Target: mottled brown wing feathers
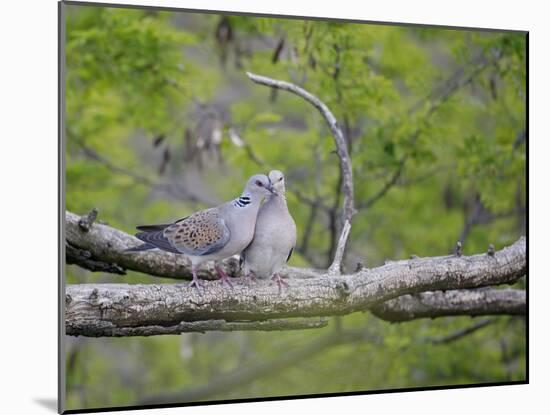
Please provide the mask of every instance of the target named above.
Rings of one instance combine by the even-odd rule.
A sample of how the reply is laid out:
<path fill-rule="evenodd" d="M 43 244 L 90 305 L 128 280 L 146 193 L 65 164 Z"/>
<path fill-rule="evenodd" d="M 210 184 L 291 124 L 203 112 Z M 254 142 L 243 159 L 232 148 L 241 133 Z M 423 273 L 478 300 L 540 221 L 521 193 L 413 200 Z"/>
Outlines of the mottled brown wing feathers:
<path fill-rule="evenodd" d="M 230 237 L 230 231 L 216 209 L 209 209 L 197 212 L 177 222 L 164 229 L 163 234 L 170 244 L 183 253 L 197 256 L 210 254 L 216 252 L 225 246 Z"/>

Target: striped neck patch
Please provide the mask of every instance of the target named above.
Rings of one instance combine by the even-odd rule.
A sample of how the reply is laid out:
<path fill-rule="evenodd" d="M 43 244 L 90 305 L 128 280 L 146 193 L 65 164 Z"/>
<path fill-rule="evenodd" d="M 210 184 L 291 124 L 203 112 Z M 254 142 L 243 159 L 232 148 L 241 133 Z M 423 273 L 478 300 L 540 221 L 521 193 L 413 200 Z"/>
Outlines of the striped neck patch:
<path fill-rule="evenodd" d="M 234 204 L 235 206 L 240 207 L 244 207 L 251 203 L 250 197 L 248 196 L 242 196 L 237 199 L 235 199 Z"/>

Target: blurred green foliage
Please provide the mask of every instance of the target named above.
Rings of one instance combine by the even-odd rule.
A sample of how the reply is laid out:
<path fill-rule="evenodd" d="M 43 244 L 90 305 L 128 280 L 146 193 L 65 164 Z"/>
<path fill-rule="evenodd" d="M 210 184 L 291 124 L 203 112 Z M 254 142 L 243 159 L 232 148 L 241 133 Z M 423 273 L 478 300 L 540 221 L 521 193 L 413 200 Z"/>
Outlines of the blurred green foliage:
<path fill-rule="evenodd" d="M 101 219 L 130 233 L 136 224 L 174 220 L 197 209 L 237 196 L 247 175 L 279 168 L 287 173 L 289 206 L 298 226 L 298 246 L 291 265 L 326 266 L 330 261 L 340 215 L 339 168 L 333 140 L 320 115 L 300 98 L 253 84 L 246 78 L 245 70 L 297 83 L 321 98 L 333 111 L 346 133 L 353 162 L 357 207 L 346 264 L 351 270 L 359 260 L 372 267 L 390 259 L 447 254 L 461 238 L 466 254 L 481 252 L 492 242 L 498 250 L 525 232 L 525 126 L 525 35 L 518 33 L 477 31 L 179 13 L 80 6 L 66 6 L 66 208 L 82 214 L 97 206 Z M 189 390 L 240 368 L 248 368 L 301 348 L 333 330 L 367 330 L 374 339 L 333 346 L 290 366 L 203 399 L 222 399 L 525 380 L 525 322 L 504 316 L 463 339 L 439 346 L 429 342 L 472 324 L 479 319 L 449 318 L 389 324 L 363 312 L 332 321 L 328 328 L 312 331 L 272 333 L 215 333 L 149 338 L 95 339 L 67 338 L 67 409 L 129 405 L 150 394 Z M 67 282 L 159 282 L 158 278 L 131 272 L 125 277 L 94 273 L 69 265 Z"/>

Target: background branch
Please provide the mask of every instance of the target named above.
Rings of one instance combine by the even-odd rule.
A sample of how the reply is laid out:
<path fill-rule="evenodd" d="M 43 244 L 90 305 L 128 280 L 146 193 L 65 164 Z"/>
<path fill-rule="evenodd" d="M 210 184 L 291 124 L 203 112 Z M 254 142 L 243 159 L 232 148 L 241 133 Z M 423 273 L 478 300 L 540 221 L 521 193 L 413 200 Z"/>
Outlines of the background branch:
<path fill-rule="evenodd" d="M 85 326 L 78 325 L 74 326 L 69 321 L 66 326 L 66 334 L 76 336 L 82 335 L 89 337 L 117 337 L 140 336 L 167 335 L 196 332 L 203 333 L 209 331 L 222 331 L 226 332 L 237 331 L 273 331 L 314 329 L 328 326 L 328 319 L 302 318 L 286 319 L 260 321 L 242 322 L 228 322 L 224 320 L 211 320 L 203 321 L 183 322 L 170 326 L 154 325 L 130 327 L 118 327 L 108 322 L 95 320 L 90 322 Z"/>
<path fill-rule="evenodd" d="M 473 333 L 494 323 L 496 320 L 488 319 L 477 322 L 474 324 L 465 328 L 457 330 L 445 336 L 434 338 L 425 339 L 427 342 L 438 345 L 447 344 L 453 342 Z"/>
<path fill-rule="evenodd" d="M 400 321 L 407 321 L 420 318 L 432 318 L 444 316 L 451 316 L 466 315 L 471 316 L 503 314 L 514 315 L 526 315 L 526 294 L 524 290 L 512 289 L 478 289 L 476 290 L 458 290 L 430 292 L 424 292 L 412 295 L 405 295 L 398 298 L 389 300 L 371 309 L 372 313 L 382 319 L 393 322 Z"/>

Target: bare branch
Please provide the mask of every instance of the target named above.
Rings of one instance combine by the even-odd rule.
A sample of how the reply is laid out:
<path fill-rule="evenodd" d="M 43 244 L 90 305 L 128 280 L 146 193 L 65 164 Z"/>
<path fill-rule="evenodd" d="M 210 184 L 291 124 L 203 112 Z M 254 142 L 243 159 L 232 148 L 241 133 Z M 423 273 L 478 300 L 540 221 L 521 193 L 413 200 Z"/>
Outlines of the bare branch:
<path fill-rule="evenodd" d="M 340 167 L 342 178 L 342 187 L 344 194 L 344 203 L 343 214 L 344 222 L 351 223 L 353 216 L 356 212 L 354 205 L 353 175 L 351 162 L 344 134 L 332 112 L 319 98 L 295 84 L 289 82 L 277 80 L 247 72 L 247 75 L 253 82 L 273 88 L 287 91 L 299 96 L 317 108 L 327 123 L 334 137 L 336 147 L 336 151 L 340 160 Z M 344 236 L 344 232 L 342 232 L 340 239 Z M 345 240 L 343 245 L 345 246 Z"/>
<path fill-rule="evenodd" d="M 427 342 L 438 345 L 443 344 L 447 344 L 460 339 L 494 323 L 496 320 L 488 319 L 477 322 L 474 324 L 465 328 L 461 329 L 442 337 L 425 339 Z"/>
<path fill-rule="evenodd" d="M 495 252 L 494 256 L 483 254 L 468 256 L 449 256 L 396 261 L 377 268 L 361 270 L 354 274 L 338 276 L 322 273 L 311 279 L 288 279 L 289 289 L 281 296 L 276 286 L 268 281 L 260 281 L 252 287 L 236 282 L 233 289 L 227 289 L 216 281 L 205 282 L 202 295 L 186 284 L 140 285 L 114 284 L 96 284 L 68 285 L 66 289 L 66 322 L 71 327 L 86 326 L 95 321 L 109 323 L 116 327 L 159 326 L 172 326 L 184 321 L 223 320 L 230 321 L 259 321 L 281 318 L 343 315 L 358 311 L 364 311 L 387 300 L 407 294 L 429 291 L 463 289 L 516 282 L 526 271 L 526 238 L 520 238 L 514 245 Z M 481 293 L 477 293 L 482 296 L 490 303 L 491 296 Z M 433 301 L 440 299 L 436 294 Z"/>
<path fill-rule="evenodd" d="M 91 253 L 85 250 L 79 248 L 73 247 L 70 243 L 66 241 L 66 264 L 76 264 L 85 269 L 95 272 L 107 272 L 121 275 L 125 275 L 126 273 L 124 269 L 116 264 L 104 262 L 99 260 L 93 259 Z"/>
<path fill-rule="evenodd" d="M 407 321 L 420 318 L 433 318 L 445 316 L 452 316 L 465 315 L 469 316 L 492 315 L 526 315 L 526 294 L 524 290 L 512 289 L 477 289 L 475 290 L 459 290 L 428 292 L 423 292 L 412 295 L 406 295 L 390 300 L 371 308 L 372 313 L 382 319 L 393 322 L 400 321 Z"/>
<path fill-rule="evenodd" d="M 343 227 L 337 246 L 333 262 L 328 269 L 328 273 L 334 275 L 340 274 L 342 270 L 341 269 L 341 265 L 343 258 L 348 237 L 351 230 L 351 223 L 346 220 Z"/>
<path fill-rule="evenodd" d="M 153 325 L 130 327 L 118 327 L 109 322 L 98 320 L 90 320 L 83 324 L 78 324 L 74 325 L 68 320 L 66 327 L 66 334 L 74 336 L 101 337 L 119 337 L 138 336 L 171 335 L 184 333 L 197 332 L 203 333 L 209 331 L 272 331 L 313 329 L 325 327 L 329 324 L 327 319 L 314 318 L 297 318 L 295 319 L 284 319 L 260 321 L 242 322 L 238 321 L 232 322 L 228 322 L 224 320 L 210 320 L 204 321 L 182 322 L 171 326 Z"/>
<path fill-rule="evenodd" d="M 369 208 L 373 205 L 379 200 L 386 195 L 386 194 L 392 187 L 396 185 L 403 172 L 404 166 L 408 159 L 408 154 L 405 154 L 400 160 L 396 169 L 391 178 L 384 184 L 380 190 L 379 190 L 367 200 L 363 202 L 358 205 L 358 209 L 365 209 Z"/>

